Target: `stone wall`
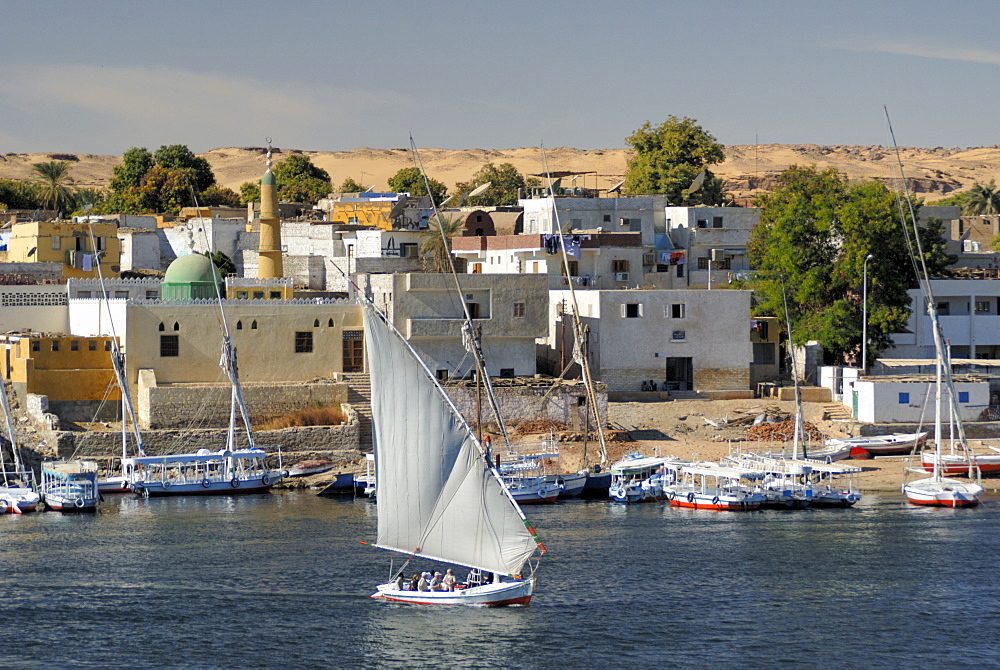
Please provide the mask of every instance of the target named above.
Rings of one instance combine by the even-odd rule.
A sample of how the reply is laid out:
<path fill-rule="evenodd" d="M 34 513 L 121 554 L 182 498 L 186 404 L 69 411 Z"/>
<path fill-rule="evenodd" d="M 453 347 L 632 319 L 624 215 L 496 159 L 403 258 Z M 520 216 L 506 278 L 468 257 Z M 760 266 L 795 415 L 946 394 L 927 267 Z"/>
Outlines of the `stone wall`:
<path fill-rule="evenodd" d="M 587 404 L 580 405 L 580 398 L 586 398 L 584 384 L 565 383 L 546 397 L 551 385 L 494 387 L 502 415 L 510 428 L 525 421 L 554 421 L 575 429 L 583 429 Z M 471 384 L 467 386 L 446 386 L 448 394 L 470 424 L 474 424 L 477 416 L 477 399 L 475 386 Z M 602 424 L 607 424 L 608 408 L 607 387 L 599 383 L 596 392 L 599 414 L 602 418 Z M 484 397 L 482 411 L 484 423 L 494 423 L 493 413 Z M 593 425 L 593 413 L 588 421 Z"/>
<path fill-rule="evenodd" d="M 204 385 L 177 385 L 144 387 L 140 379 L 139 406 L 140 424 L 144 429 L 163 429 L 188 427 L 194 421 L 198 425 L 223 426 L 228 424 L 230 409 L 230 384 Z M 328 381 L 319 381 L 311 383 L 266 384 L 242 383 L 244 396 L 250 415 L 255 422 L 314 407 L 338 407 L 347 400 L 347 384 Z"/>

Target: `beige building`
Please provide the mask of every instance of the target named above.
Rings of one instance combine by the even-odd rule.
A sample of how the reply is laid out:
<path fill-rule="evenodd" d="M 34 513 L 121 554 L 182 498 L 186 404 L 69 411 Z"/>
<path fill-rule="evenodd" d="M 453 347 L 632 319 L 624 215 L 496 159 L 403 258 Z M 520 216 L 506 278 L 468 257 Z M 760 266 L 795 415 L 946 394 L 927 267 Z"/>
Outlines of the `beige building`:
<path fill-rule="evenodd" d="M 96 263 L 99 254 L 101 261 L 101 269 L 106 277 L 117 276 L 120 270 L 120 242 L 117 235 L 118 227 L 116 223 L 79 223 L 40 221 L 32 221 L 13 224 L 5 258 L 0 256 L 0 261 L 15 263 L 46 263 L 57 262 L 63 265 L 63 278 L 97 277 Z"/>

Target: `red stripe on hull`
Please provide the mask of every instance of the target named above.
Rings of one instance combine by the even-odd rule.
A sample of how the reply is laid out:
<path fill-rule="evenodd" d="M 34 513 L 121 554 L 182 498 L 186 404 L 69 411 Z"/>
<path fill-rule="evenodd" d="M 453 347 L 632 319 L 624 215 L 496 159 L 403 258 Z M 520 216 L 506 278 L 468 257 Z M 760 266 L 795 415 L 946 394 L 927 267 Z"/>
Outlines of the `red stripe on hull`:
<path fill-rule="evenodd" d="M 761 503 L 747 503 L 745 506 L 740 503 L 722 503 L 714 504 L 710 503 L 690 502 L 683 500 L 676 499 L 671 502 L 673 506 L 694 509 L 700 509 L 720 511 L 751 511 L 759 509 Z"/>
<path fill-rule="evenodd" d="M 446 605 L 450 606 L 459 605 L 463 605 L 463 603 L 425 602 L 404 599 L 381 595 L 372 596 L 377 599 L 407 604 L 422 605 Z M 498 607 L 514 605 L 529 605 L 532 596 L 530 595 L 495 602 L 481 604 L 488 607 Z"/>
<path fill-rule="evenodd" d="M 955 508 L 962 507 L 973 507 L 979 505 L 979 500 L 950 500 L 952 501 L 913 499 L 908 497 L 908 502 L 915 505 L 926 506 L 935 506 Z"/>

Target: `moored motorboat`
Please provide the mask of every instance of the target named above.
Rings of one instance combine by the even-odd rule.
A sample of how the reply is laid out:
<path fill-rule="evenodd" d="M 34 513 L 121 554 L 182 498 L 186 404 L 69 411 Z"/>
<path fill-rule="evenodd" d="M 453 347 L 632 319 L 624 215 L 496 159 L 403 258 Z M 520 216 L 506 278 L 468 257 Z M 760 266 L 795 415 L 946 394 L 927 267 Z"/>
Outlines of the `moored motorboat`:
<path fill-rule="evenodd" d="M 665 488 L 677 482 L 677 469 L 684 461 L 674 457 L 645 457 L 635 452 L 611 465 L 611 483 L 607 495 L 613 500 L 619 502 L 636 503 L 666 500 Z"/>
<path fill-rule="evenodd" d="M 724 457 L 721 461 L 724 465 L 738 469 L 759 479 L 758 489 L 764 496 L 762 507 L 766 509 L 803 509 L 811 503 L 814 494 L 813 485 L 809 479 L 809 475 L 812 471 L 812 466 L 806 462 L 794 459 L 774 458 L 750 452 L 744 452 Z"/>
<path fill-rule="evenodd" d="M 570 474 L 546 475 L 546 481 L 554 484 L 561 485 L 562 489 L 559 493 L 559 498 L 568 498 L 579 497 L 586 485 L 590 474 L 585 470 Z"/>
<path fill-rule="evenodd" d="M 194 453 L 174 454 L 159 456 L 134 457 L 123 459 L 123 471 L 135 493 L 144 497 L 157 496 L 237 494 L 266 492 L 283 478 L 281 471 L 268 468 L 265 463 L 267 451 L 257 448 L 237 450 L 223 449 L 217 452 L 201 449 Z"/>
<path fill-rule="evenodd" d="M 978 470 L 981 476 L 995 476 L 1000 475 L 1000 450 L 990 446 L 994 453 L 972 453 L 968 455 L 959 452 L 945 453 L 939 454 L 935 451 L 928 450 L 921 452 L 921 465 L 924 471 L 933 472 L 935 464 L 938 464 L 942 474 L 968 476 L 971 467 Z"/>
<path fill-rule="evenodd" d="M 40 496 L 47 509 L 62 511 L 96 511 L 100 497 L 97 481 L 98 475 L 98 466 L 96 462 L 84 460 L 43 461 L 41 471 L 42 477 L 41 481 Z"/>
<path fill-rule="evenodd" d="M 683 465 L 681 471 L 681 481 L 666 488 L 666 495 L 672 505 L 677 507 L 723 511 L 749 511 L 759 509 L 765 500 L 764 495 L 759 491 L 754 490 L 753 485 L 741 483 L 747 477 L 747 473 L 737 468 L 723 466 L 716 463 L 705 462 Z"/>

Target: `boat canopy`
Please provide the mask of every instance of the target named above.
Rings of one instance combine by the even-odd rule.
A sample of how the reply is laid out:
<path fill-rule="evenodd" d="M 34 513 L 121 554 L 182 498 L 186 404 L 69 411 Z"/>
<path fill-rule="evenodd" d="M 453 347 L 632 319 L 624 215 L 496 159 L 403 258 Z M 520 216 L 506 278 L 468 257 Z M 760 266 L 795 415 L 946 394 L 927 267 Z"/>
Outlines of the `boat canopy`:
<path fill-rule="evenodd" d="M 143 465 L 154 464 L 209 462 L 215 462 L 226 458 L 249 459 L 257 458 L 264 459 L 268 453 L 264 449 L 228 450 L 224 449 L 216 452 L 212 452 L 206 449 L 200 449 L 197 453 L 177 454 L 172 454 L 157 456 L 134 457 L 122 459 L 123 464 Z"/>
<path fill-rule="evenodd" d="M 371 373 L 371 396 L 378 489 L 378 547 L 406 554 L 417 555 L 502 574 L 517 575 L 536 548 L 536 541 L 520 511 L 493 470 L 466 422 L 406 343 L 368 306 L 364 311 L 366 345 Z"/>
<path fill-rule="evenodd" d="M 646 470 L 658 468 L 668 463 L 680 463 L 680 460 L 672 457 L 646 457 L 634 458 L 630 457 L 612 464 L 611 469 L 612 474 L 639 472 Z"/>

